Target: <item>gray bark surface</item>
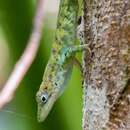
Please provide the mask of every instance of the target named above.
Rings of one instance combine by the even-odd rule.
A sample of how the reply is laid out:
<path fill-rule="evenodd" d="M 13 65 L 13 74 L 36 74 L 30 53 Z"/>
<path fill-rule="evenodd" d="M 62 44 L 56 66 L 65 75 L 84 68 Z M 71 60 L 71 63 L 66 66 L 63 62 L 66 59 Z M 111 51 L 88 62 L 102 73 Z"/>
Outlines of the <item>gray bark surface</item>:
<path fill-rule="evenodd" d="M 84 8 L 85 30 L 85 44 L 89 44 L 90 49 L 91 53 L 84 51 L 83 54 L 83 61 L 84 89 L 84 95 L 83 100 L 84 98 L 83 115 L 83 130 L 130 130 L 130 0 L 85 0 Z"/>

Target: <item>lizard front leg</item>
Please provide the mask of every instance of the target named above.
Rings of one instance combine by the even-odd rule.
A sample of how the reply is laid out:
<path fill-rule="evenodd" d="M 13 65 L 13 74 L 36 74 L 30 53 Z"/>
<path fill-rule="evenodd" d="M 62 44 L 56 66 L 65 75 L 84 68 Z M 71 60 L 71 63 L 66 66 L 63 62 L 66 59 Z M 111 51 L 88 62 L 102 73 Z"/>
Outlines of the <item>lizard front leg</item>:
<path fill-rule="evenodd" d="M 90 53 L 91 52 L 88 44 L 83 44 L 85 45 L 80 45 L 68 46 L 64 47 L 61 52 L 62 52 L 59 58 L 59 64 L 64 65 L 66 63 L 67 59 L 72 58 L 73 58 L 73 55 L 75 58 L 75 53 L 80 52 L 84 50 L 90 51 L 88 52 Z"/>

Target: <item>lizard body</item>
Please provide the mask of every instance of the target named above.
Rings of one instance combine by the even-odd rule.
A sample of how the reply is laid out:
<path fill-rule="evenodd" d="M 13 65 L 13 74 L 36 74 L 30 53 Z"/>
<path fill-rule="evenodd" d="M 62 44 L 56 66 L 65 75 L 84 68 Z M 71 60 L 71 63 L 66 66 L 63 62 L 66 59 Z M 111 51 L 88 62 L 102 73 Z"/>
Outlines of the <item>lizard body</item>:
<path fill-rule="evenodd" d="M 55 38 L 54 42 L 52 46 L 52 50 L 50 58 L 47 65 L 43 76 L 43 80 L 38 91 L 36 95 L 36 99 L 38 104 L 38 117 L 37 117 L 39 122 L 44 121 L 47 116 L 49 113 L 53 105 L 57 99 L 62 93 L 64 89 L 66 86 L 66 84 L 69 79 L 70 78 L 73 66 L 73 62 L 75 55 L 76 52 L 87 48 L 83 45 L 76 45 L 75 43 L 76 35 L 77 25 L 78 5 L 78 0 L 61 0 L 60 2 L 60 6 L 57 24 L 57 30 L 56 28 Z"/>

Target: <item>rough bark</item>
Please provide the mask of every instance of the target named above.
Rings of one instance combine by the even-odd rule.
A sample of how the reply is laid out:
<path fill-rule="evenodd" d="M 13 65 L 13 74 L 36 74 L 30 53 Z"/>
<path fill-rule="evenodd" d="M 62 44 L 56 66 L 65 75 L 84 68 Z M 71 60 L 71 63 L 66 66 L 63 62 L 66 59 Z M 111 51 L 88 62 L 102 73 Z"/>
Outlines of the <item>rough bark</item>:
<path fill-rule="evenodd" d="M 85 0 L 84 8 L 85 30 L 85 44 L 89 44 L 92 53 L 86 52 L 88 51 L 83 52 L 83 63 L 84 85 L 84 95 L 83 118 L 83 130 L 130 130 L 130 0 Z"/>

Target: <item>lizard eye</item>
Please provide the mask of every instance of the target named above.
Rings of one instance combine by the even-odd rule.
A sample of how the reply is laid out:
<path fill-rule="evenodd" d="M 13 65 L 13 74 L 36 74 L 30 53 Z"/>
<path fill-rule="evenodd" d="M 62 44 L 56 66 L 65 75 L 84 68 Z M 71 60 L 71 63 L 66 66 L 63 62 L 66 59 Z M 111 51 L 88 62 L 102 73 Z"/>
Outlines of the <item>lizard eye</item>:
<path fill-rule="evenodd" d="M 49 94 L 45 93 L 41 96 L 41 101 L 45 104 L 48 100 L 48 95 Z"/>

